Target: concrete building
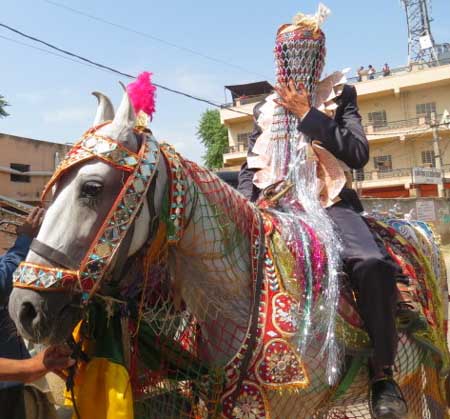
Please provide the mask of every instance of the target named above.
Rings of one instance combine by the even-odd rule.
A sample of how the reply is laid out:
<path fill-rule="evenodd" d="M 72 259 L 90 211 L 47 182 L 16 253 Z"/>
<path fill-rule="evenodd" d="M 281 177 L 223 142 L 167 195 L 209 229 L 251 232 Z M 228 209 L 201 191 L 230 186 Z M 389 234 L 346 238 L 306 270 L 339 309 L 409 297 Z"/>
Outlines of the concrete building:
<path fill-rule="evenodd" d="M 363 76 L 362 80 L 348 80 L 357 88 L 360 111 L 370 146 L 370 160 L 364 170 L 355 174 L 355 185 L 362 196 L 383 197 L 438 196 L 440 188 L 441 196 L 450 196 L 450 68 L 447 60 L 447 64 L 434 66 L 416 65 L 410 68 L 392 69 L 390 75 L 376 74 L 374 80 Z M 251 114 L 254 106 L 267 92 L 253 88 L 253 96 L 244 97 L 244 102 L 237 94 L 244 92 L 247 85 L 243 85 L 240 92 L 237 86 L 232 86 L 234 93 L 232 106 L 221 110 L 221 120 L 229 128 L 229 150 L 224 156 L 224 170 L 236 170 L 246 157 L 246 138 L 253 128 L 252 116 L 240 114 L 232 110 L 243 111 Z M 266 82 L 252 84 L 262 88 Z M 438 189 L 438 183 L 442 180 Z"/>
<path fill-rule="evenodd" d="M 228 152 L 224 154 L 224 169 L 232 171 L 238 169 L 246 157 L 247 149 L 247 139 L 253 129 L 253 109 L 256 104 L 261 101 L 272 92 L 273 88 L 271 84 L 266 81 L 224 87 L 231 93 L 232 103 L 224 105 L 220 111 L 221 121 L 228 129 L 228 136 L 229 143 Z"/>
<path fill-rule="evenodd" d="M 13 199 L 33 204 L 40 200 L 40 195 L 45 185 L 50 178 L 59 160 L 63 158 L 69 149 L 67 145 L 32 139 L 0 133 L 0 195 L 6 196 Z"/>
<path fill-rule="evenodd" d="M 12 199 L 34 205 L 40 201 L 41 192 L 53 173 L 57 164 L 65 155 L 69 149 L 67 145 L 26 138 L 0 133 L 0 195 Z M 0 252 L 6 251 L 13 243 L 15 239 L 15 231 L 14 222 L 19 220 L 7 208 L 0 208 Z M 12 221 L 11 225 L 7 221 Z"/>

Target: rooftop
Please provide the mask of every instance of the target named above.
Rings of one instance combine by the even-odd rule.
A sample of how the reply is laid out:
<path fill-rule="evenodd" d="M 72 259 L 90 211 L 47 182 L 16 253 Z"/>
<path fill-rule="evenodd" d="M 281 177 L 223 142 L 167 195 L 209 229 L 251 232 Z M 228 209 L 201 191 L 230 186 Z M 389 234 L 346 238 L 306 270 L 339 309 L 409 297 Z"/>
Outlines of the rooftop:
<path fill-rule="evenodd" d="M 261 82 L 256 82 L 244 84 L 236 85 L 225 86 L 225 88 L 231 92 L 232 97 L 233 101 L 244 96 L 248 97 L 251 96 L 257 96 L 266 94 L 270 94 L 273 90 L 273 86 L 269 82 L 265 81 L 259 81 Z"/>

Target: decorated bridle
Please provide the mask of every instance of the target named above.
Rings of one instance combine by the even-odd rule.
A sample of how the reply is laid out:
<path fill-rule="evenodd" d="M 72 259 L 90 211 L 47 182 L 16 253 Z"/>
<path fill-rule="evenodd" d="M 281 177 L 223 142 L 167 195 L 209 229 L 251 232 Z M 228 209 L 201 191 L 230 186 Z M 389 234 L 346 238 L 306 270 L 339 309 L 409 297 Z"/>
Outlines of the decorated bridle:
<path fill-rule="evenodd" d="M 98 134 L 99 129 L 108 123 L 89 129 L 72 148 L 57 169 L 43 191 L 42 202 L 61 176 L 75 165 L 93 159 L 98 159 L 129 175 L 92 243 L 78 268 L 70 266 L 70 262 L 64 263 L 60 261 L 61 268 L 48 267 L 26 262 L 22 262 L 14 274 L 13 279 L 15 287 L 34 289 L 40 291 L 65 291 L 69 289 L 83 294 L 83 299 L 88 300 L 99 288 L 105 275 L 111 269 L 113 261 L 120 247 L 141 209 L 147 196 L 147 192 L 155 175 L 161 154 L 160 147 L 149 130 L 136 128 L 134 132 L 143 139 L 139 151 L 136 153 L 124 147 L 118 140 Z M 65 255 L 38 242 L 42 246 L 56 254 L 56 260 L 69 260 Z"/>

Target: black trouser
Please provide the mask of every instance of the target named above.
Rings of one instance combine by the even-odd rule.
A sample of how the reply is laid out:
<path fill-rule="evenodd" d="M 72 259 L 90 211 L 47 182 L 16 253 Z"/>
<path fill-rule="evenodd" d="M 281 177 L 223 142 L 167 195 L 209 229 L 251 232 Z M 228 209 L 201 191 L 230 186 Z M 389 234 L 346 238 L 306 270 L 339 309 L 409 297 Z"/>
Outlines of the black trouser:
<path fill-rule="evenodd" d="M 396 278 L 401 274 L 401 270 L 392 260 L 385 250 L 378 246 L 364 219 L 355 211 L 351 205 L 342 201 L 327 209 L 329 216 L 335 223 L 343 243 L 343 252 L 344 270 L 348 274 L 357 294 L 358 308 L 374 347 L 374 363 L 379 366 L 393 365 L 397 347 L 397 335 L 395 319 L 397 296 Z"/>
<path fill-rule="evenodd" d="M 22 384 L 17 386 L 11 387 L 3 389 L 0 389 L 0 418 L 11 419 L 26 419 L 25 405 L 24 396 L 24 388 Z"/>

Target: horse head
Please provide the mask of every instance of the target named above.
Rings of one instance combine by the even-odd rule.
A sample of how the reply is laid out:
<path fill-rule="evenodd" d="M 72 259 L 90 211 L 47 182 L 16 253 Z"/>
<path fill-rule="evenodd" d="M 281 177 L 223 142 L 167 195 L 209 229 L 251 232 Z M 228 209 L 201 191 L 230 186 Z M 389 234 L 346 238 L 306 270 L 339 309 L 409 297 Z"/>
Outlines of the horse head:
<path fill-rule="evenodd" d="M 95 273 L 97 268 L 94 260 L 89 260 L 88 252 L 93 252 L 93 243 L 98 243 L 108 234 L 116 234 L 116 229 L 105 229 L 105 223 L 118 201 L 128 180 L 134 173 L 129 159 L 137 161 L 144 137 L 135 131 L 136 115 L 126 91 L 116 114 L 109 99 L 101 93 L 94 92 L 99 102 L 93 128 L 82 137 L 82 147 L 74 147 L 64 161 L 70 163 L 70 154 L 75 155 L 78 160 L 55 173 L 47 188 L 53 190 L 53 198 L 46 212 L 39 234 L 32 244 L 24 265 L 16 271 L 15 278 L 16 285 L 10 297 L 9 310 L 20 334 L 30 340 L 44 342 L 58 342 L 67 338 L 74 326 L 81 318 L 83 296 L 101 289 L 105 284 L 95 284 L 82 285 L 83 276 L 88 271 Z M 126 252 L 125 258 L 135 253 L 146 242 L 149 232 L 149 206 L 147 200 L 143 200 L 139 208 L 134 208 L 133 228 L 125 232 L 127 239 L 118 241 L 115 246 L 109 248 L 110 263 L 107 268 L 109 273 L 113 272 L 121 253 Z M 166 174 L 162 159 L 155 159 L 154 173 L 158 173 L 158 184 L 163 185 Z M 162 200 L 160 187 L 156 186 L 154 194 L 155 209 Z M 97 148 L 98 154 L 83 157 L 89 147 Z M 155 153 L 159 150 L 153 141 Z M 121 152 L 123 159 L 117 162 Z M 70 272 L 76 276 L 71 278 Z M 129 217 L 130 213 L 123 215 Z"/>

